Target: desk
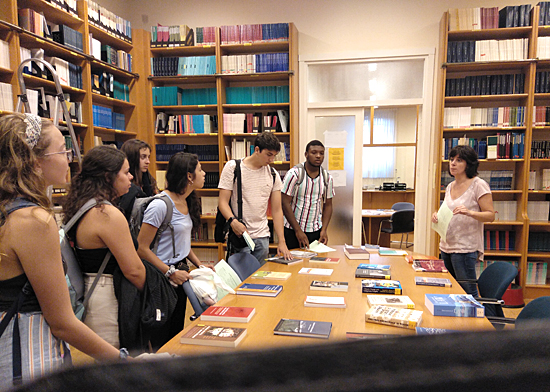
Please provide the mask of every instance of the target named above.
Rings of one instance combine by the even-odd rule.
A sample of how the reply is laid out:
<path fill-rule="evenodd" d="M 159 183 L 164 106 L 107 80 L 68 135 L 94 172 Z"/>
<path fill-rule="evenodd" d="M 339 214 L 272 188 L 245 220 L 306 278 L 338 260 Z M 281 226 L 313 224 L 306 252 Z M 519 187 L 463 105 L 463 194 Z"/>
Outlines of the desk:
<path fill-rule="evenodd" d="M 366 295 L 361 292 L 361 278 L 354 278 L 356 266 L 365 261 L 347 259 L 343 253 L 342 246 L 337 246 L 337 251 L 326 254 L 331 257 L 340 257 L 339 261 L 330 277 L 299 275 L 298 271 L 303 267 L 330 268 L 323 264 L 317 264 L 306 261 L 289 266 L 268 262 L 259 270 L 284 271 L 292 272 L 292 276 L 286 281 L 247 279 L 246 282 L 277 284 L 283 285 L 283 291 L 275 298 L 238 295 L 229 294 L 216 305 L 227 306 L 254 307 L 257 311 L 249 323 L 206 323 L 212 325 L 242 327 L 247 328 L 247 335 L 235 350 L 248 350 L 312 344 L 321 344 L 328 341 L 333 342 L 345 339 L 346 332 L 360 332 L 408 335 L 415 334 L 414 330 L 369 323 L 365 323 L 365 314 L 368 308 Z M 422 276 L 445 277 L 451 279 L 453 286 L 449 288 L 422 286 L 415 286 L 414 278 L 417 274 L 402 256 L 382 257 L 372 253 L 370 263 L 381 264 L 390 264 L 392 277 L 401 282 L 404 294 L 409 296 L 415 303 L 416 309 L 424 311 L 421 326 L 453 329 L 458 330 L 495 330 L 486 318 L 434 317 L 424 306 L 424 293 L 464 293 L 461 287 L 449 274 L 433 273 L 423 273 Z M 320 339 L 273 335 L 273 329 L 281 318 L 299 319 L 319 321 L 329 321 L 333 323 L 332 330 L 329 339 Z M 184 355 L 193 355 L 231 351 L 235 349 L 208 346 L 188 345 L 179 343 L 181 332 L 158 351 Z M 337 296 L 344 296 L 347 304 L 346 309 L 316 308 L 303 306 L 306 295 Z M 349 292 L 312 291 L 308 288 L 312 280 L 332 280 L 349 282 Z M 191 326 L 201 322 L 195 319 Z"/>
<path fill-rule="evenodd" d="M 363 209 L 362 213 L 364 236 L 365 243 L 372 244 L 378 244 L 378 234 L 380 222 L 385 219 L 389 219 L 394 211 L 390 209 L 379 210 L 377 209 Z M 390 247 L 391 239 L 390 234 L 384 233 L 382 232 L 380 236 L 380 245 L 386 247 Z"/>

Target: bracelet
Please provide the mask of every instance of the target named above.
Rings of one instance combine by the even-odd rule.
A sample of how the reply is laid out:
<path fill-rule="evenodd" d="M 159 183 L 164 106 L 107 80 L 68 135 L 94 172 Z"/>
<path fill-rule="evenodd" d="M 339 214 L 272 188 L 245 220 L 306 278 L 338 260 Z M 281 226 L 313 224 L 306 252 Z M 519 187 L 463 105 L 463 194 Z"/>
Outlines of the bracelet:
<path fill-rule="evenodd" d="M 170 269 L 165 273 L 165 277 L 169 279 L 170 276 L 175 273 L 176 269 L 174 265 L 172 265 L 168 268 Z"/>
<path fill-rule="evenodd" d="M 125 348 L 120 348 L 119 352 L 119 356 L 120 360 L 121 360 L 125 361 L 129 355 L 129 353 L 127 349 Z"/>

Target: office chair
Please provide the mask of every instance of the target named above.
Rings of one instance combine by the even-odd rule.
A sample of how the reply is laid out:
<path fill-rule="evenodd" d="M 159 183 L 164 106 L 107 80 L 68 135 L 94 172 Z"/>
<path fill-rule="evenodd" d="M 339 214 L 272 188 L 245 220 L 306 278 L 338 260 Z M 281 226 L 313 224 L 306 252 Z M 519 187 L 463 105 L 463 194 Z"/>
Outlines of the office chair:
<path fill-rule="evenodd" d="M 228 258 L 227 262 L 231 268 L 235 271 L 241 280 L 242 282 L 261 267 L 261 266 L 257 259 L 249 253 L 243 253 L 242 252 L 233 254 Z"/>
<path fill-rule="evenodd" d="M 407 202 L 399 202 L 392 205 L 391 209 L 395 211 L 406 210 L 413 210 L 415 209 L 414 204 Z"/>
<path fill-rule="evenodd" d="M 194 315 L 190 316 L 190 320 L 192 321 L 198 318 L 202 313 L 202 312 L 209 307 L 205 305 L 203 306 L 200 302 L 192 288 L 189 281 L 187 281 L 182 284 L 183 289 L 189 300 L 192 306 L 195 313 Z"/>
<path fill-rule="evenodd" d="M 460 283 L 477 283 L 479 295 L 478 301 L 484 305 L 485 309 L 485 316 L 491 316 L 504 317 L 502 306 L 505 302 L 501 299 L 506 290 L 518 274 L 517 268 L 510 263 L 500 261 L 489 265 L 481 274 L 477 280 L 456 280 Z"/>
<path fill-rule="evenodd" d="M 494 324 L 512 324 L 516 326 L 516 328 L 525 328 L 533 325 L 533 323 L 540 322 L 547 324 L 550 320 L 550 296 L 543 296 L 545 297 L 540 297 L 528 303 L 515 319 L 503 317 L 487 317 L 490 322 Z"/>
<path fill-rule="evenodd" d="M 380 223 L 377 243 L 379 246 L 380 236 L 382 231 L 389 234 L 397 234 L 402 233 L 400 247 L 401 249 L 403 241 L 403 236 L 406 232 L 407 235 L 406 240 L 406 247 L 412 246 L 414 243 L 408 243 L 408 234 L 414 231 L 414 217 L 415 213 L 414 209 L 408 209 L 404 210 L 399 210 L 394 212 L 389 220 L 382 220 Z"/>

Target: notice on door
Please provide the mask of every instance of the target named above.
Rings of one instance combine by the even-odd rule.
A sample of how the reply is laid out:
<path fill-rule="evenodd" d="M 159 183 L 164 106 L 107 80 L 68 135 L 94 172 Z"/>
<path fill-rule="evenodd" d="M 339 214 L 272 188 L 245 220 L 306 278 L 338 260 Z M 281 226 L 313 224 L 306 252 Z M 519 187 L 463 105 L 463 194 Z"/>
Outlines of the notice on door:
<path fill-rule="evenodd" d="M 344 170 L 344 148 L 328 148 L 328 169 L 329 171 L 338 170 Z"/>

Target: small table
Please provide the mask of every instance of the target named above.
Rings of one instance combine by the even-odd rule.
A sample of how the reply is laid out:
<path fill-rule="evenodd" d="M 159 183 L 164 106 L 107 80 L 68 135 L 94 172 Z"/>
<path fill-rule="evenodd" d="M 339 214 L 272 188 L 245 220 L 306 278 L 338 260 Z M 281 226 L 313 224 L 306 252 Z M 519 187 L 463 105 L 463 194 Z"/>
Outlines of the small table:
<path fill-rule="evenodd" d="M 373 245 L 377 244 L 385 247 L 390 247 L 391 239 L 390 234 L 385 233 L 381 233 L 380 238 L 380 243 L 378 244 L 378 234 L 380 223 L 382 220 L 390 218 L 395 210 L 389 209 L 363 209 L 362 211 L 364 243 L 373 244 Z M 365 222 L 366 219 L 369 222 Z"/>

